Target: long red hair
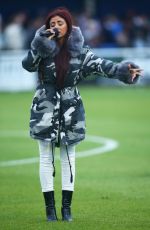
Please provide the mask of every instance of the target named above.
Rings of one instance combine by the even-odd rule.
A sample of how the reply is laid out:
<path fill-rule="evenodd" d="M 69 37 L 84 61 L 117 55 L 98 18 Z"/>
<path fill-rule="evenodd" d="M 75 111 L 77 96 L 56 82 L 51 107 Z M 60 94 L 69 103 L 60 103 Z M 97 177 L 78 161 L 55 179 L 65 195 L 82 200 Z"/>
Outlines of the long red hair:
<path fill-rule="evenodd" d="M 64 82 L 67 72 L 69 69 L 70 54 L 68 50 L 67 44 L 68 38 L 72 30 L 72 17 L 70 13 L 67 9 L 63 7 L 60 7 L 50 12 L 46 20 L 45 24 L 47 29 L 50 27 L 50 19 L 56 15 L 61 17 L 66 21 L 67 25 L 67 33 L 65 36 L 64 42 L 62 46 L 61 45 L 59 53 L 54 57 L 54 58 L 56 69 L 56 83 L 59 88 L 63 88 L 64 84 Z M 57 43 L 57 40 L 56 41 Z"/>

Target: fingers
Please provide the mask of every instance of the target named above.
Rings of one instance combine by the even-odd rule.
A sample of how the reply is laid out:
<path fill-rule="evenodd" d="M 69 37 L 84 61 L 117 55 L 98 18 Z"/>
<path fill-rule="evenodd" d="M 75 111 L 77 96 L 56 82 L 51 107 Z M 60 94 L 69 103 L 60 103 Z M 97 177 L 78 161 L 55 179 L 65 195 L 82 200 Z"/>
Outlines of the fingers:
<path fill-rule="evenodd" d="M 45 31 L 49 31 L 53 33 L 54 31 L 52 29 L 48 29 Z"/>
<path fill-rule="evenodd" d="M 135 77 L 139 76 L 143 76 L 142 75 L 141 73 L 142 69 L 132 69 L 130 68 L 129 70 L 131 74 L 131 79 L 133 83 Z"/>
<path fill-rule="evenodd" d="M 128 70 L 133 71 L 131 70 L 135 71 L 139 71 L 140 72 L 144 70 L 142 69 L 136 68 L 138 69 L 134 68 L 131 68 Z"/>
<path fill-rule="evenodd" d="M 128 69 L 131 70 L 143 71 L 143 69 L 138 68 L 134 68 L 134 67 L 130 65 L 132 64 L 128 64 Z"/>
<path fill-rule="evenodd" d="M 131 64 L 128 64 L 129 71 L 131 68 Z"/>
<path fill-rule="evenodd" d="M 141 72 L 142 71 L 144 70 L 140 69 L 129 69 L 130 73 L 133 74 L 142 75 Z"/>
<path fill-rule="evenodd" d="M 140 73 L 142 72 L 136 71 L 131 73 L 131 77 L 132 81 L 133 81 L 135 77 L 140 76 L 144 77 L 142 76 L 144 75 Z"/>
<path fill-rule="evenodd" d="M 54 37 L 55 37 L 55 33 L 47 38 L 50 40 Z"/>
<path fill-rule="evenodd" d="M 55 32 L 51 29 L 48 29 L 45 31 L 50 32 L 53 34 L 49 36 L 48 39 L 50 40 L 55 36 Z"/>
<path fill-rule="evenodd" d="M 135 74 L 133 76 L 132 74 L 131 81 L 132 79 L 132 83 L 133 81 L 136 76 Z"/>
<path fill-rule="evenodd" d="M 143 76 L 143 74 L 141 73 L 143 70 L 144 69 L 136 68 L 131 67 L 131 64 L 128 64 L 128 68 L 131 74 L 132 83 L 134 79 L 137 75 L 139 76 Z"/>

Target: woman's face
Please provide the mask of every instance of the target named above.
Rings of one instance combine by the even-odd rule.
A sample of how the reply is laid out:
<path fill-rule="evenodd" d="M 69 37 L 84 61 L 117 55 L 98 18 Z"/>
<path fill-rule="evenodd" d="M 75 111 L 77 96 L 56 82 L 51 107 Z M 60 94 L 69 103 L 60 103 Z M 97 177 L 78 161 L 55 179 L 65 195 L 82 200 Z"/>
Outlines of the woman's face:
<path fill-rule="evenodd" d="M 52 29 L 57 28 L 59 32 L 59 34 L 58 38 L 61 38 L 65 36 L 67 32 L 68 29 L 66 21 L 61 17 L 59 16 L 55 16 L 51 18 L 50 21 L 50 28 Z"/>

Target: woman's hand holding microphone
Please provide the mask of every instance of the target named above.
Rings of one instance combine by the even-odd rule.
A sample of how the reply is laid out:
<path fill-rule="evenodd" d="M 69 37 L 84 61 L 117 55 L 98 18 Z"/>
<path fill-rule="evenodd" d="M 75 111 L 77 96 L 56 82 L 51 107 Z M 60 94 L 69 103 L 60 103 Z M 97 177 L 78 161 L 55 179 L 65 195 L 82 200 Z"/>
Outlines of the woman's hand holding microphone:
<path fill-rule="evenodd" d="M 46 37 L 50 40 L 54 38 L 57 38 L 59 34 L 59 32 L 57 28 L 53 28 L 55 29 L 48 29 L 44 31 L 41 31 L 40 36 L 42 36 Z"/>

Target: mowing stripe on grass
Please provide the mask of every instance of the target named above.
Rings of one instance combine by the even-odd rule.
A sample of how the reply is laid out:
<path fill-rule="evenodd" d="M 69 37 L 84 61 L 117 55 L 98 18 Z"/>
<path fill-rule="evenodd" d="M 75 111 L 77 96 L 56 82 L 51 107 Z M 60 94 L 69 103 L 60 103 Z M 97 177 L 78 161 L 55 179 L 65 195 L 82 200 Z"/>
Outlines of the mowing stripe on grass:
<path fill-rule="evenodd" d="M 109 152 L 115 149 L 119 146 L 119 143 L 115 140 L 110 139 L 102 137 L 90 135 L 87 135 L 85 141 L 90 142 L 101 144 L 103 145 L 99 147 L 98 147 L 88 150 L 77 152 L 76 155 L 77 158 L 81 158 L 95 155 L 102 154 Z M 29 164 L 37 163 L 39 160 L 38 156 L 33 158 L 28 158 L 15 160 L 5 161 L 0 162 L 0 167 L 14 166 L 18 165 Z M 28 133 L 25 131 L 3 131 L 5 132 L 0 132 L 0 137 L 6 137 L 4 138 L 11 137 L 16 137 L 21 138 L 28 137 Z M 60 158 L 57 154 L 55 159 L 59 159 Z"/>

